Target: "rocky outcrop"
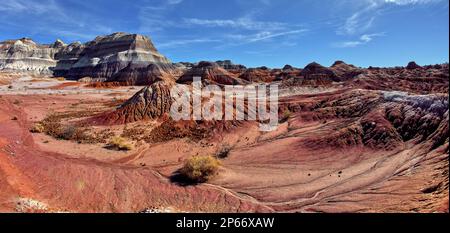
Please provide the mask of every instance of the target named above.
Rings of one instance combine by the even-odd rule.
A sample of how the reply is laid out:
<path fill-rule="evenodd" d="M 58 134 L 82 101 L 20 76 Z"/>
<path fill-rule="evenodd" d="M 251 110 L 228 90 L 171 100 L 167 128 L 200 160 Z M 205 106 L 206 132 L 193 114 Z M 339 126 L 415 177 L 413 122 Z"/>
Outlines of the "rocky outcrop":
<path fill-rule="evenodd" d="M 233 74 L 224 69 L 214 62 L 209 62 L 203 61 L 184 73 L 177 81 L 177 83 L 184 84 L 191 83 L 195 77 L 200 77 L 204 84 L 211 84 L 232 85 L 240 85 L 245 83 L 244 81 L 239 79 Z"/>
<path fill-rule="evenodd" d="M 432 150 L 448 143 L 448 94 L 412 95 L 404 92 L 356 90 L 351 90 L 343 93 L 338 92 L 320 96 L 314 96 L 314 99 L 297 102 L 293 101 L 287 106 L 281 106 L 282 109 L 287 107 L 293 114 L 298 114 L 302 121 L 317 121 L 325 123 L 329 121 L 343 120 L 346 126 L 337 128 L 335 133 L 307 139 L 308 146 L 322 148 L 326 145 L 335 148 L 351 147 L 362 145 L 374 149 L 392 150 L 407 142 L 411 142 L 415 144 L 423 143 L 427 145 L 427 150 Z"/>
<path fill-rule="evenodd" d="M 25 71 L 32 71 L 66 77 L 70 79 L 79 79 L 88 76 L 94 78 L 100 78 L 109 79 L 124 69 L 129 67 L 140 69 L 147 67 L 151 64 L 159 64 L 166 65 L 171 64 L 169 60 L 158 52 L 149 38 L 142 35 L 122 33 L 116 33 L 106 36 L 100 36 L 91 41 L 84 44 L 77 42 L 66 45 L 60 39 L 50 45 L 39 45 L 31 40 L 26 38 L 18 40 L 4 42 L 0 43 L 0 69 L 7 69 Z"/>
<path fill-rule="evenodd" d="M 216 61 L 216 65 L 217 64 L 226 70 L 246 70 L 247 68 L 246 66 L 238 64 L 234 64 L 231 60 L 218 60 L 220 61 Z"/>
<path fill-rule="evenodd" d="M 406 69 L 411 70 L 423 68 L 416 63 L 417 62 L 412 61 L 411 62 L 410 61 L 406 67 Z"/>
<path fill-rule="evenodd" d="M 66 65 L 57 67 L 57 70 L 62 73 L 57 76 L 64 76 L 71 79 L 76 79 L 87 76 L 95 78 L 109 78 L 116 74 L 126 67 L 145 67 L 151 64 L 170 64 L 169 60 L 158 52 L 148 37 L 134 34 L 117 33 L 107 36 L 98 37 L 94 40 L 83 45 L 74 45 L 73 49 L 63 50 L 60 54 L 63 61 L 72 60 L 73 53 L 74 49 L 77 55 L 77 51 L 81 51 L 76 62 L 68 68 Z"/>
<path fill-rule="evenodd" d="M 396 91 L 400 91 L 419 94 L 448 93 L 449 91 L 449 68 L 448 64 L 443 64 L 441 65 L 425 66 L 421 69 L 406 69 L 402 67 L 394 68 L 379 68 L 365 69 L 363 73 L 359 75 L 354 79 L 348 81 L 346 86 L 349 86 L 373 90 Z"/>
<path fill-rule="evenodd" d="M 331 69 L 323 66 L 315 62 L 309 64 L 302 70 L 301 74 L 305 79 L 310 80 L 314 80 L 333 81 L 338 81 L 338 78 L 335 72 Z"/>
<path fill-rule="evenodd" d="M 136 66 L 130 63 L 127 67 L 121 70 L 106 81 L 111 82 L 116 82 L 121 83 L 125 85 L 135 85 L 144 86 L 151 85 L 155 83 L 160 81 L 164 81 L 168 83 L 173 83 L 177 80 L 175 78 L 180 76 L 180 69 L 170 64 L 151 64 L 145 67 Z"/>
<path fill-rule="evenodd" d="M 346 81 L 354 78 L 360 74 L 364 73 L 363 72 L 363 70 L 354 66 L 355 65 L 349 65 L 342 61 L 337 61 L 331 66 L 331 70 L 333 70 L 337 77 L 337 81 Z"/>
<path fill-rule="evenodd" d="M 239 79 L 245 80 L 251 82 L 251 83 L 255 83 L 266 82 L 266 83 L 274 81 L 276 79 L 276 75 L 272 73 L 269 69 L 264 69 L 253 68 L 246 70 L 244 73 L 239 76 Z"/>
<path fill-rule="evenodd" d="M 13 71 L 34 73 L 41 74 L 52 74 L 52 68 L 58 64 L 54 57 L 59 50 L 59 44 L 55 44 L 51 46 L 47 45 L 40 45 L 28 38 L 23 38 L 18 40 L 9 40 L 0 43 L 0 70 L 9 70 Z"/>
<path fill-rule="evenodd" d="M 292 66 L 288 64 L 286 64 L 282 69 L 283 71 L 287 71 L 297 69 Z"/>

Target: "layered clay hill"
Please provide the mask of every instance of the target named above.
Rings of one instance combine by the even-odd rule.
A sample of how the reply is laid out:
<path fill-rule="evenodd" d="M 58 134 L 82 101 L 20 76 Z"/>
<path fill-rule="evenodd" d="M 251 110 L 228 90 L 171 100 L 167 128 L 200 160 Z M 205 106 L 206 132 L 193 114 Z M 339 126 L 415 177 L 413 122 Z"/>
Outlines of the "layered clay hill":
<path fill-rule="evenodd" d="M 172 68 L 170 61 L 158 52 L 149 38 L 145 36 L 135 34 L 119 33 L 115 33 L 107 36 L 100 36 L 89 42 L 83 44 L 79 42 L 75 42 L 67 45 L 58 39 L 53 45 L 40 45 L 27 38 L 16 40 L 5 41 L 0 43 L 0 69 L 14 71 L 31 72 L 41 74 L 47 74 L 59 77 L 63 77 L 76 80 L 87 77 L 104 81 L 118 81 L 130 84 L 150 84 L 156 79 L 165 79 L 166 73 L 170 73 Z M 126 74 L 132 78 L 124 80 L 122 76 Z M 150 72 L 150 77 L 141 77 L 144 72 L 148 75 Z"/>
<path fill-rule="evenodd" d="M 66 45 L 59 40 L 52 45 L 39 45 L 27 39 L 1 43 L 0 103 L 0 212 L 312 212 L 316 213 L 379 212 L 449 212 L 449 64 L 421 66 L 412 61 L 405 67 L 382 68 L 374 67 L 362 68 L 339 61 L 328 67 L 314 62 L 301 69 L 288 65 L 281 69 L 251 68 L 226 61 L 172 64 L 157 51 L 147 37 L 118 33 L 83 44 L 77 43 Z M 258 121 L 175 121 L 168 116 L 173 102 L 171 90 L 174 85 L 189 85 L 195 77 L 200 77 L 205 84 L 225 85 L 275 83 L 280 85 L 279 127 L 273 132 L 260 132 Z M 197 155 L 212 155 L 221 161 L 218 174 L 202 184 L 191 184 L 180 178 L 180 170 L 188 159 Z M 76 79 L 120 83 L 124 85 L 140 85 L 145 87 L 127 86 L 93 91 L 78 82 L 39 77 L 39 73 Z M 118 136 L 129 151 L 116 150 L 111 144 Z M 36 74 L 23 80 L 21 72 Z M 27 87 L 25 95 L 15 87 Z"/>
<path fill-rule="evenodd" d="M 177 81 L 177 83 L 184 84 L 191 83 L 195 77 L 199 77 L 204 84 L 212 84 L 233 85 L 242 85 L 245 83 L 244 80 L 240 79 L 234 74 L 228 71 L 224 68 L 218 65 L 217 63 L 211 62 L 202 61 L 195 65 L 184 73 Z"/>

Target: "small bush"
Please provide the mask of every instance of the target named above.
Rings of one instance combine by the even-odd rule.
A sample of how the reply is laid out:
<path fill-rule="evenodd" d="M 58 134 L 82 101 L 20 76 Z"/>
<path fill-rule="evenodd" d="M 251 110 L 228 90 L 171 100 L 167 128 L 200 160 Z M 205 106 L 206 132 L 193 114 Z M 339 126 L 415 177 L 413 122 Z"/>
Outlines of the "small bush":
<path fill-rule="evenodd" d="M 280 122 L 283 123 L 287 122 L 291 117 L 292 116 L 292 112 L 289 110 L 285 110 L 287 111 L 284 111 L 281 119 Z"/>
<path fill-rule="evenodd" d="M 64 81 L 67 80 L 63 77 L 59 77 L 57 78 L 56 79 L 56 80 L 60 81 Z"/>
<path fill-rule="evenodd" d="M 45 129 L 44 125 L 40 123 L 36 123 L 30 130 L 30 132 L 35 133 L 42 133 L 46 130 Z"/>
<path fill-rule="evenodd" d="M 216 157 L 220 159 L 222 159 L 227 158 L 229 154 L 232 149 L 232 147 L 230 145 L 226 144 L 224 144 L 218 151 L 216 154 Z"/>
<path fill-rule="evenodd" d="M 125 139 L 121 137 L 113 137 L 110 141 L 107 146 L 112 149 L 118 150 L 122 150 L 126 151 L 134 149 L 133 148 L 133 146 Z"/>
<path fill-rule="evenodd" d="M 180 174 L 191 181 L 199 183 L 202 183 L 207 181 L 211 178 L 216 175 L 218 171 L 221 164 L 219 161 L 211 156 L 194 156 L 187 160 L 184 165 L 182 169 L 180 170 Z"/>
<path fill-rule="evenodd" d="M 78 138 L 79 135 L 82 134 L 81 130 L 77 128 L 74 126 L 68 125 L 70 126 L 65 126 L 61 127 L 58 133 L 57 138 L 63 140 L 72 140 Z"/>

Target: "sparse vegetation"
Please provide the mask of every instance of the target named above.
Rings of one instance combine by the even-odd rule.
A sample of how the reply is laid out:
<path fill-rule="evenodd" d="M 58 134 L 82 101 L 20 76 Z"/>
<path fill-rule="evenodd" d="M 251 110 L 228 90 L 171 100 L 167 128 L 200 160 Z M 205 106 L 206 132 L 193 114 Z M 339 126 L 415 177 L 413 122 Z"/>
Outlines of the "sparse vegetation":
<path fill-rule="evenodd" d="M 216 154 L 216 157 L 220 159 L 223 159 L 228 157 L 230 152 L 232 149 L 232 148 L 229 144 L 225 144 L 221 146 L 221 147 Z"/>
<path fill-rule="evenodd" d="M 195 156 L 188 159 L 185 163 L 182 169 L 180 169 L 180 174 L 189 180 L 193 182 L 200 183 L 206 182 L 217 174 L 220 166 L 221 165 L 220 161 L 215 158 L 211 156 Z"/>
<path fill-rule="evenodd" d="M 57 78 L 56 79 L 56 80 L 60 81 L 64 81 L 67 80 L 63 77 L 59 77 Z"/>
<path fill-rule="evenodd" d="M 284 111 L 281 119 L 280 120 L 281 123 L 285 123 L 286 122 L 292 117 L 292 112 L 288 109 Z"/>
<path fill-rule="evenodd" d="M 133 149 L 133 145 L 124 138 L 119 136 L 115 136 L 117 137 L 113 137 L 108 144 L 107 147 L 111 149 L 125 151 L 131 150 Z"/>
<path fill-rule="evenodd" d="M 94 138 L 86 133 L 87 130 L 75 125 L 64 125 L 60 123 L 60 119 L 57 116 L 53 115 L 46 118 L 42 121 L 34 125 L 31 132 L 36 133 L 44 133 L 57 139 L 62 140 L 69 140 L 76 141 L 80 143 L 93 142 Z"/>
<path fill-rule="evenodd" d="M 35 133 L 43 133 L 45 130 L 44 126 L 42 126 L 44 125 L 40 123 L 36 123 L 30 130 L 30 132 Z"/>
<path fill-rule="evenodd" d="M 138 141 L 142 139 L 146 136 L 146 129 L 143 127 L 133 127 L 131 128 L 126 128 L 124 129 L 122 135 L 121 133 L 121 137 L 130 139 L 136 141 Z"/>

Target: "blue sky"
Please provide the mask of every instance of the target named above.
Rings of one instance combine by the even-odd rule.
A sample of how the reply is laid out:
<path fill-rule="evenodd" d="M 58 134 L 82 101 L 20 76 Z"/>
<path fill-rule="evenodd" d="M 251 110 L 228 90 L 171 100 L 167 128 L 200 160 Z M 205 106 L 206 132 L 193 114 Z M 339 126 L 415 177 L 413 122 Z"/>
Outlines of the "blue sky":
<path fill-rule="evenodd" d="M 258 66 L 281 67 L 287 64 L 302 67 L 313 61 L 329 66 L 336 60 L 342 60 L 360 66 L 391 66 L 404 65 L 409 61 L 414 60 L 421 64 L 431 64 L 447 62 L 449 54 L 449 0 L 271 0 L 140 0 L 134 1 L 112 0 L 0 0 L 0 40 L 29 37 L 40 43 L 52 43 L 57 37 L 67 42 L 92 40 L 98 35 L 108 34 L 119 31 L 144 34 L 150 36 L 157 48 L 174 62 L 228 59 L 251 67 Z"/>

